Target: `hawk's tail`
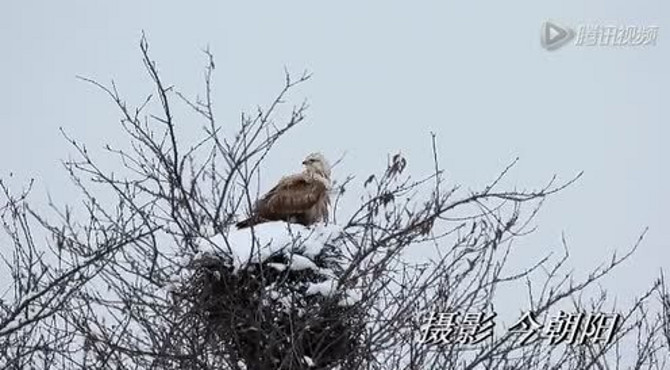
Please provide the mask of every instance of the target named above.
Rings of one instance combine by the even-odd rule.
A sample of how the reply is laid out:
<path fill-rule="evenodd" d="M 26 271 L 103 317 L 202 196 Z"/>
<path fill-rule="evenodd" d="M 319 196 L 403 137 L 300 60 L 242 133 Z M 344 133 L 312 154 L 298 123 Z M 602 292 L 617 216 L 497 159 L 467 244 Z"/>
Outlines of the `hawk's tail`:
<path fill-rule="evenodd" d="M 264 222 L 262 219 L 256 216 L 252 216 L 244 220 L 237 223 L 236 222 L 236 227 L 239 229 L 250 227 L 257 224 Z"/>

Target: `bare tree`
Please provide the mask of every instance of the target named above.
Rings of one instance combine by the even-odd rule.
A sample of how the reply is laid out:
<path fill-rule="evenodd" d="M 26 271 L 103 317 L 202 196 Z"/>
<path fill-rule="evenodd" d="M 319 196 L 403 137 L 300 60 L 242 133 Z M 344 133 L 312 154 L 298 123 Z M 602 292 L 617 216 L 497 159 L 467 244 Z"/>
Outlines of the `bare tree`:
<path fill-rule="evenodd" d="M 286 71 L 284 84 L 274 100 L 250 114 L 243 114 L 235 131 L 216 122 L 213 98 L 214 56 L 207 50 L 203 97 L 190 98 L 163 80 L 144 37 L 140 44 L 142 59 L 154 91 L 136 107 L 125 102 L 113 81 L 109 86 L 87 78 L 80 78 L 106 94 L 117 107 L 128 144 L 119 148 L 106 144 L 104 151 L 117 160 L 118 166 L 106 171 L 85 144 L 62 132 L 78 155 L 63 165 L 84 199 L 83 208 L 60 207 L 50 202 L 48 211 L 34 209 L 28 201 L 31 186 L 17 194 L 0 181 L 3 196 L 0 211 L 8 247 L 1 250 L 11 288 L 0 299 L 0 364 L 7 368 L 24 368 L 333 369 L 516 368 L 576 369 L 621 367 L 662 369 L 670 352 L 670 300 L 663 275 L 629 307 L 614 307 L 604 292 L 588 300 L 582 294 L 626 260 L 638 247 L 643 237 L 622 256 L 616 255 L 578 281 L 568 267 L 568 245 L 558 260 L 547 256 L 525 270 L 509 272 L 509 256 L 517 240 L 533 231 L 532 223 L 544 200 L 574 183 L 581 175 L 561 184 L 554 177 L 542 188 L 526 191 L 500 189 L 515 160 L 480 191 L 467 191 L 445 180 L 437 157 L 438 138 L 432 137 L 434 171 L 423 178 L 410 177 L 407 160 L 399 155 L 390 156 L 387 167 L 365 179 L 358 209 L 344 216 L 337 208 L 355 179 L 347 176 L 334 186 L 333 219 L 338 220 L 338 237 L 326 240 L 318 253 L 308 254 L 303 239 L 259 259 L 263 245 L 253 238 L 256 228 L 251 228 L 251 252 L 244 266 L 236 265 L 230 237 L 236 218 L 252 207 L 263 161 L 288 131 L 305 120 L 306 102 L 283 110 L 292 88 L 310 79 L 306 72 L 296 79 Z M 431 326 L 424 321 L 434 313 L 479 313 L 477 325 L 495 321 L 497 288 L 514 284 L 527 288 L 530 314 L 542 316 L 568 304 L 577 311 L 622 313 L 611 342 L 550 346 L 538 337 L 525 341 L 514 331 L 479 338 L 474 346 L 471 337 L 450 342 L 446 336 L 430 344 Z M 192 143 L 181 137 L 173 110 L 187 108 L 204 122 L 201 138 Z M 309 269 L 278 268 L 306 258 L 316 267 Z M 623 342 L 635 344 L 635 358 L 621 356 Z M 329 294 L 315 294 L 305 287 L 321 287 L 330 282 Z M 430 252 L 430 258 L 416 259 L 418 247 Z"/>

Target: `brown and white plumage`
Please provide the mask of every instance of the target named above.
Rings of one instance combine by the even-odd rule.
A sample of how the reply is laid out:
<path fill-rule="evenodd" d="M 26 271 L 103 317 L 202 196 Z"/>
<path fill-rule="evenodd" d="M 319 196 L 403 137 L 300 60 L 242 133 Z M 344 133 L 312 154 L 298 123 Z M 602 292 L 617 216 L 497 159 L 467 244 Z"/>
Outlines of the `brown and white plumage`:
<path fill-rule="evenodd" d="M 292 175 L 284 177 L 270 191 L 257 201 L 250 217 L 236 224 L 239 229 L 265 222 L 282 220 L 288 222 L 297 223 L 307 226 L 322 221 L 327 222 L 330 202 L 329 196 L 330 184 L 330 166 L 321 153 L 312 153 L 303 160 L 304 169 L 302 173 Z"/>

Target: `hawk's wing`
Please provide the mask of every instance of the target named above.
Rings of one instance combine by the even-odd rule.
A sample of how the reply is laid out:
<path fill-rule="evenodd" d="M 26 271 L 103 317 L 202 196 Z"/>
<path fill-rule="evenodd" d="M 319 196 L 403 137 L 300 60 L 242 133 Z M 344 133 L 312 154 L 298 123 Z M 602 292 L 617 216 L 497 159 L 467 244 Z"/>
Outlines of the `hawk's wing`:
<path fill-rule="evenodd" d="M 282 178 L 277 185 L 268 192 L 258 203 L 256 207 L 256 212 L 258 216 L 268 219 L 277 219 L 287 215 L 305 212 L 316 204 L 323 196 L 327 189 L 325 184 L 301 174 L 298 174 Z"/>

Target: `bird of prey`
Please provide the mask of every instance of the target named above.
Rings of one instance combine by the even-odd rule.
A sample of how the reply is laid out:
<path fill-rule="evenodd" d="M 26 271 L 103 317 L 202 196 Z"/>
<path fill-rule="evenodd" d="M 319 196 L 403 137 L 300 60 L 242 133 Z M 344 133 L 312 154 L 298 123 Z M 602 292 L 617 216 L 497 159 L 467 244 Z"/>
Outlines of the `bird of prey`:
<path fill-rule="evenodd" d="M 330 174 L 330 165 L 321 153 L 312 153 L 306 157 L 302 163 L 304 167 L 304 172 L 283 177 L 271 190 L 256 202 L 249 218 L 237 223 L 237 228 L 244 228 L 261 223 L 280 220 L 292 223 L 296 223 L 308 226 L 318 222 L 327 222 L 330 202 L 329 193 L 331 185 Z"/>

